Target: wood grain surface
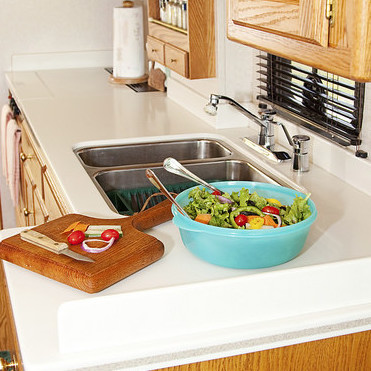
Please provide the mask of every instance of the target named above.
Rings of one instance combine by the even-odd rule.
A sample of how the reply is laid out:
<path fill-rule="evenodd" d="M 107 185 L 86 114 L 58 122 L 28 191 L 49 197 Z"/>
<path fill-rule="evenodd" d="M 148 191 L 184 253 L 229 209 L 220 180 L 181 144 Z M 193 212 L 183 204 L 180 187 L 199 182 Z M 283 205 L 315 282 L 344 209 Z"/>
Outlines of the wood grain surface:
<path fill-rule="evenodd" d="M 171 219 L 171 204 L 167 200 L 155 206 L 131 217 L 116 219 L 100 219 L 78 214 L 69 214 L 38 226 L 33 229 L 59 242 L 67 242 L 68 234 L 61 234 L 65 229 L 74 222 L 78 221 L 92 225 L 120 225 L 124 235 L 109 249 L 101 253 L 88 253 L 82 250 L 80 245 L 70 245 L 70 250 L 94 259 L 94 263 L 78 261 L 65 255 L 59 255 L 30 243 L 22 240 L 19 234 L 3 240 L 0 245 L 0 258 L 55 280 L 89 293 L 98 292 L 160 259 L 164 252 L 164 244 L 154 237 L 141 232 Z"/>
<path fill-rule="evenodd" d="M 328 43 L 328 35 L 329 23 L 326 17 L 325 8 L 326 10 L 326 0 L 318 0 L 314 1 L 310 0 L 295 1 L 287 0 L 283 1 L 271 0 L 235 0 L 232 12 L 233 21 L 238 24 L 259 29 L 266 31 L 304 40 L 327 47 Z"/>
<path fill-rule="evenodd" d="M 371 371 L 371 331 L 357 333 L 309 342 L 251 353 L 184 365 L 171 367 L 162 369 L 164 371 L 225 371 L 229 370 L 238 371 Z"/>
<path fill-rule="evenodd" d="M 4 272 L 3 264 L 0 260 L 0 351 L 6 351 L 10 352 L 10 354 L 15 356 L 15 358 L 18 363 L 18 371 L 22 371 L 23 369 L 22 361 L 15 326 L 8 290 L 7 283 Z"/>
<path fill-rule="evenodd" d="M 360 0 L 336 0 L 333 7 L 333 19 L 331 24 L 328 28 L 325 21 L 320 21 L 324 11 L 324 0 L 300 1 L 299 21 L 300 31 L 296 36 L 291 29 L 292 21 L 289 21 L 290 16 L 286 14 L 279 18 L 276 8 L 276 18 L 271 16 L 269 9 L 257 9 L 261 15 L 256 19 L 250 17 L 246 7 L 251 3 L 272 3 L 272 8 L 277 3 L 286 4 L 287 8 L 294 6 L 296 2 L 288 0 L 275 1 L 229 0 L 227 4 L 227 36 L 231 40 L 286 58 L 349 78 L 362 82 L 371 81 L 371 2 Z M 262 23 L 259 27 L 255 23 L 259 23 L 259 18 Z M 264 24 L 264 18 L 271 20 Z M 274 28 L 278 23 L 280 30 Z M 271 21 L 273 29 L 269 29 Z"/>

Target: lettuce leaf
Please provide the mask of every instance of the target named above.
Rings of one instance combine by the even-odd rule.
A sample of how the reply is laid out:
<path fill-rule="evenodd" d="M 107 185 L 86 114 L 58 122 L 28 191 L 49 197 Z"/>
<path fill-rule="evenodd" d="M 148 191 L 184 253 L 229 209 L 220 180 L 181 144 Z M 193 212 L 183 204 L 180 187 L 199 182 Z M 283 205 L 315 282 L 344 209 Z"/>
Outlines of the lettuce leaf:
<path fill-rule="evenodd" d="M 283 222 L 287 225 L 295 224 L 308 218 L 311 214 L 310 208 L 307 202 L 310 196 L 310 194 L 308 194 L 304 200 L 301 196 L 296 196 L 291 207 L 287 207 L 285 212 L 283 216 Z"/>

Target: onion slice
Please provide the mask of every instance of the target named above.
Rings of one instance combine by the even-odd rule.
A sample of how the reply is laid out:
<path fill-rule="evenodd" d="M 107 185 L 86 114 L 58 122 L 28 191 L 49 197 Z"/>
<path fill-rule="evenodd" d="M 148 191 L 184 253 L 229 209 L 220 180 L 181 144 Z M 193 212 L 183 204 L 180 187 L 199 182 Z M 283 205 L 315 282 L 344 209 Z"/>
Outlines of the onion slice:
<path fill-rule="evenodd" d="M 227 203 L 232 204 L 235 202 L 225 197 L 220 195 L 216 195 L 216 196 L 220 202 L 221 203 Z"/>
<path fill-rule="evenodd" d="M 91 253 L 99 253 L 108 250 L 113 244 L 115 240 L 115 239 L 113 236 L 109 241 L 105 241 L 100 239 L 94 239 L 84 240 L 82 243 L 81 248 L 85 251 Z M 106 243 L 106 246 L 105 246 L 101 248 L 93 248 L 88 246 L 87 242 L 101 242 Z"/>
<path fill-rule="evenodd" d="M 278 222 L 277 225 L 278 223 L 277 227 L 274 228 L 277 228 L 281 227 L 282 224 L 282 220 L 280 216 L 276 214 L 265 212 L 262 213 L 264 214 L 276 217 Z"/>

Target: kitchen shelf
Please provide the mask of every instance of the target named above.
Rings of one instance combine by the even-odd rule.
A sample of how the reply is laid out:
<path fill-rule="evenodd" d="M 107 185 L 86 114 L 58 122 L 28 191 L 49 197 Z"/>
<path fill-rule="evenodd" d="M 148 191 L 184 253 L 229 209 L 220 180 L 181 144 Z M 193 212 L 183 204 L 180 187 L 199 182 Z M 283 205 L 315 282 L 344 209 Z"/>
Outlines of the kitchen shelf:
<path fill-rule="evenodd" d="M 187 35 L 188 33 L 188 31 L 186 30 L 172 25 L 157 19 L 149 18 L 149 22 L 155 23 L 168 28 Z"/>
<path fill-rule="evenodd" d="M 157 62 L 167 67 L 173 71 L 189 79 L 198 79 L 215 77 L 216 73 L 215 48 L 215 31 L 214 8 L 214 0 L 188 0 L 187 17 L 188 30 L 187 31 L 160 21 L 159 0 L 148 0 L 148 25 L 147 52 L 149 60 Z"/>

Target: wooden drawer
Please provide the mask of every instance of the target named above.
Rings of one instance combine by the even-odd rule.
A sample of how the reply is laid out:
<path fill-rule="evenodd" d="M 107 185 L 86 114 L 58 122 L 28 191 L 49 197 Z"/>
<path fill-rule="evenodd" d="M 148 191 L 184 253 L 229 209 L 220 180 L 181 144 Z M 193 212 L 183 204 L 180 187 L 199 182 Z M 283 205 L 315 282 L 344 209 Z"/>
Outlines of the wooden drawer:
<path fill-rule="evenodd" d="M 188 77 L 188 53 L 182 50 L 176 48 L 170 45 L 165 44 L 165 66 L 169 67 L 172 70 L 181 75 L 185 77 Z"/>
<path fill-rule="evenodd" d="M 160 64 L 164 65 L 164 43 L 150 36 L 147 36 L 147 52 L 149 60 L 155 61 L 160 63 Z"/>
<path fill-rule="evenodd" d="M 22 150 L 20 154 L 20 159 L 23 163 L 27 163 L 34 183 L 38 187 L 41 189 L 42 185 L 42 165 L 39 160 L 34 150 L 30 140 L 25 130 L 22 129 Z"/>

